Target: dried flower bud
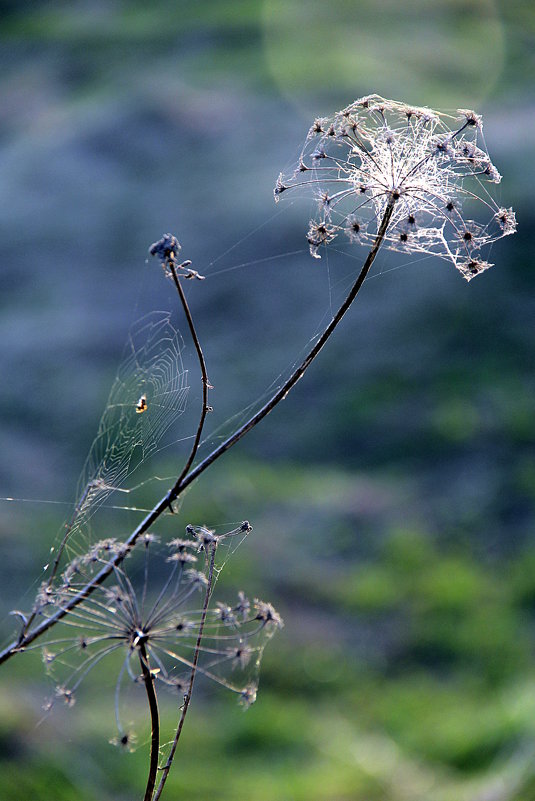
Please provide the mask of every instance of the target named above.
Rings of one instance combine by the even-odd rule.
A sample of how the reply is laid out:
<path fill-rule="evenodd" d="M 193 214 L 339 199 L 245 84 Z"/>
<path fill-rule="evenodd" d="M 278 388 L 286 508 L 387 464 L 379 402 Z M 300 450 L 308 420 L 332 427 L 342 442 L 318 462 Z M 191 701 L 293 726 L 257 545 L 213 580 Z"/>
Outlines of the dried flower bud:
<path fill-rule="evenodd" d="M 271 625 L 277 628 L 282 628 L 283 624 L 282 619 L 271 604 L 255 598 L 254 607 L 256 614 L 255 619 L 262 621 L 264 625 Z"/>
<path fill-rule="evenodd" d="M 200 589 L 208 585 L 208 580 L 205 574 L 199 571 L 191 569 L 186 571 L 186 575 L 187 579 L 191 585 L 195 587 Z"/>
<path fill-rule="evenodd" d="M 241 705 L 247 708 L 251 706 L 256 700 L 257 694 L 257 685 L 251 684 L 244 688 L 241 692 L 240 697 L 240 701 Z"/>
<path fill-rule="evenodd" d="M 516 232 L 517 225 L 515 213 L 512 208 L 501 208 L 496 212 L 495 217 L 503 232 L 504 236 L 512 234 Z"/>

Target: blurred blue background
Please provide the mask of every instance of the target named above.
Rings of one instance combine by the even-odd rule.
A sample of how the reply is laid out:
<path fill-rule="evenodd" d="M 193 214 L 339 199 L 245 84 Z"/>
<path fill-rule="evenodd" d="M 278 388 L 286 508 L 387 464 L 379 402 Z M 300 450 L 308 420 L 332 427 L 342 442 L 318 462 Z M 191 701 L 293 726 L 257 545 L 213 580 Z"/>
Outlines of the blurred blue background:
<path fill-rule="evenodd" d="M 179 520 L 163 524 L 176 532 L 189 522 L 220 526 L 248 517 L 255 528 L 221 575 L 220 589 L 242 589 L 273 601 L 287 624 L 266 651 L 258 703 L 245 714 L 227 697 L 200 686 L 170 783 L 169 797 L 245 801 L 535 800 L 535 543 L 533 537 L 535 484 L 533 207 L 535 7 L 526 0 L 415 0 L 401 4 L 391 0 L 237 0 L 92 2 L 3 2 L 1 8 L 0 132 L 2 305 L 0 494 L 18 501 L 0 501 L 1 606 L 6 640 L 14 631 L 10 608 L 30 608 L 42 565 L 73 503 L 77 480 L 100 419 L 131 323 L 153 309 L 170 309 L 186 341 L 184 356 L 192 387 L 188 407 L 169 441 L 193 433 L 201 391 L 194 355 L 170 284 L 147 254 L 149 244 L 171 230 L 206 281 L 186 286 L 215 389 L 204 454 L 288 373 L 342 296 L 366 254 L 333 250 L 320 263 L 310 259 L 305 237 L 311 204 L 290 200 L 274 206 L 272 191 L 278 173 L 294 165 L 310 122 L 370 92 L 440 109 L 473 108 L 482 114 L 490 155 L 504 177 L 497 201 L 518 211 L 519 233 L 492 248 L 493 269 L 468 285 L 447 262 L 382 253 L 355 307 L 306 377 L 280 407 L 190 490 Z M 128 799 L 140 797 L 147 748 L 122 756 L 107 744 L 114 731 L 110 689 L 100 677 L 73 710 L 56 710 L 38 726 L 46 688 L 38 656 L 26 655 L 5 666 L 0 687 L 0 799 Z M 139 477 L 176 475 L 187 442 L 162 449 Z M 138 522 L 135 512 L 94 523 L 122 536 Z M 169 485 L 166 481 L 144 485 L 134 503 L 151 507 Z"/>

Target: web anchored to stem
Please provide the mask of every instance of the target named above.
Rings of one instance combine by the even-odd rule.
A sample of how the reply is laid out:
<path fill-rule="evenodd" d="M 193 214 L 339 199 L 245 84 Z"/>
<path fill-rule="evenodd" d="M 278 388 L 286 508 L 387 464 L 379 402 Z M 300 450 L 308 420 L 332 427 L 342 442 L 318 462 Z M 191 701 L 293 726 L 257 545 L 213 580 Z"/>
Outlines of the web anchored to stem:
<path fill-rule="evenodd" d="M 88 583 L 77 592 L 62 608 L 30 630 L 23 629 L 23 634 L 0 654 L 0 664 L 26 648 L 79 605 L 89 595 L 106 580 L 116 566 L 120 564 L 128 552 L 166 510 L 171 509 L 173 503 L 189 485 L 223 454 L 239 441 L 278 405 L 303 375 L 321 350 L 350 307 L 361 288 L 380 247 L 392 215 L 396 200 L 391 198 L 386 207 L 375 241 L 361 270 L 352 288 L 331 321 L 303 361 L 283 385 L 263 407 L 195 467 L 179 477 L 173 486 L 129 536 L 121 552 L 113 556 L 108 563 L 101 568 Z M 204 418 L 202 415 L 200 427 Z"/>
<path fill-rule="evenodd" d="M 145 687 L 151 715 L 151 754 L 145 801 L 159 798 L 166 780 L 188 710 L 196 673 L 201 672 L 238 694 L 246 705 L 255 700 L 256 684 L 231 681 L 219 671 L 227 663 L 241 671 L 258 666 L 266 639 L 282 622 L 272 606 L 256 600 L 252 606 L 241 593 L 236 604 L 209 607 L 215 576 L 215 555 L 221 539 L 249 532 L 248 523 L 219 537 L 205 527 L 188 527 L 189 540 L 170 540 L 164 560 L 170 571 L 162 589 L 153 598 L 147 557 L 157 540 L 150 529 L 163 513 L 174 510 L 173 502 L 211 465 L 259 423 L 287 396 L 326 344 L 355 300 L 381 247 L 438 256 L 451 261 L 468 281 L 491 266 L 481 255 L 482 247 L 517 230 L 513 209 L 500 207 L 493 201 L 484 183 L 497 183 L 501 178 L 480 143 L 481 117 L 465 109 L 453 118 L 373 96 L 360 99 L 329 119 L 315 120 L 295 171 L 288 177 L 280 175 L 275 188 L 275 200 L 289 190 L 311 189 L 318 203 L 318 218 L 310 222 L 307 237 L 313 258 L 340 233 L 368 247 L 368 254 L 345 299 L 299 365 L 270 399 L 202 461 L 195 463 L 207 414 L 210 385 L 203 352 L 180 279 L 203 279 L 186 261 L 178 264 L 179 242 L 171 233 L 152 245 L 149 252 L 158 258 L 176 290 L 192 337 L 202 379 L 202 403 L 192 447 L 174 484 L 127 538 L 120 542 L 111 538 L 94 543 L 60 570 L 60 562 L 76 532 L 82 529 L 96 503 L 135 469 L 134 449 L 155 447 L 170 418 L 182 411 L 186 389 L 179 348 L 172 348 L 171 365 L 163 370 L 157 358 L 152 365 L 164 377 L 155 383 L 151 371 L 141 373 L 144 391 L 122 396 L 124 382 L 115 388 L 84 474 L 84 486 L 56 558 L 29 615 L 18 613 L 24 622 L 17 639 L 0 653 L 0 663 L 23 651 L 38 647 L 34 642 L 47 633 L 44 660 L 50 670 L 68 669 L 65 678 L 56 684 L 56 695 L 71 705 L 79 682 L 95 664 L 114 653 L 124 653 L 117 689 L 125 673 Z M 156 789 L 160 737 L 156 683 L 183 693 L 182 710 L 160 784 Z M 140 551 L 145 556 L 140 597 L 128 569 Z M 199 590 L 204 593 L 200 607 L 186 612 L 183 605 Z M 465 209 L 485 209 L 486 221 L 465 218 Z M 115 422 L 123 434 L 119 461 L 113 435 Z M 52 637 L 52 629 L 59 624 L 68 629 L 68 637 Z M 204 570 L 193 569 L 194 551 L 205 559 Z M 117 713 L 121 744 L 129 744 Z M 136 656 L 142 679 L 131 666 Z M 108 577 L 116 583 L 105 587 Z"/>
<path fill-rule="evenodd" d="M 370 245 L 376 236 L 376 228 L 391 198 L 397 200 L 384 240 L 387 248 L 401 252 L 434 255 L 452 262 L 468 281 L 493 265 L 481 258 L 482 247 L 516 231 L 516 219 L 512 209 L 497 206 L 487 186 L 499 183 L 502 177 L 491 161 L 483 141 L 481 116 L 470 110 L 460 110 L 453 116 L 370 95 L 351 104 L 330 118 L 317 118 L 310 129 L 296 169 L 290 176 L 280 175 L 274 191 L 276 201 L 287 190 L 306 189 L 312 191 L 317 201 L 318 216 L 310 222 L 307 237 L 312 257 L 320 258 L 320 249 L 342 233 L 353 243 Z M 468 219 L 472 214 L 479 219 Z"/>

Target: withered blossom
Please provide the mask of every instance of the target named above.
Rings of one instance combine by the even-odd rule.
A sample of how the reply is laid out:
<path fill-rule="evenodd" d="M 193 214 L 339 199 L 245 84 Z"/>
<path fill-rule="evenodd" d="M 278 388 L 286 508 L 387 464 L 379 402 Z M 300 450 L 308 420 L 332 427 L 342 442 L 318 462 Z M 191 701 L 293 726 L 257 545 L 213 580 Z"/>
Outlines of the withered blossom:
<path fill-rule="evenodd" d="M 81 682 L 94 667 L 104 661 L 115 664 L 116 676 L 115 706 L 118 735 L 113 742 L 129 751 L 133 736 L 124 732 L 119 705 L 121 687 L 128 678 L 135 684 L 141 685 L 140 660 L 149 668 L 155 685 L 170 687 L 181 696 L 187 689 L 196 649 L 200 652 L 196 671 L 235 693 L 242 704 L 249 705 L 256 698 L 257 677 L 263 650 L 276 629 L 282 627 L 282 619 L 270 604 L 255 600 L 253 605 L 241 591 L 234 603 L 219 602 L 203 611 L 205 593 L 211 593 L 208 576 L 209 557 L 220 540 L 246 534 L 252 527 L 246 522 L 233 530 L 219 535 L 204 526 L 188 526 L 187 533 L 193 538 L 175 538 L 164 547 L 152 533 L 142 537 L 120 565 L 113 566 L 113 584 L 100 586 L 57 624 L 54 635 L 40 646 L 45 668 L 55 681 L 55 698 L 72 707 Z M 124 550 L 124 544 L 110 538 L 97 543 L 83 556 L 76 559 L 76 571 L 67 568 L 57 588 L 49 591 L 40 611 L 43 616 L 52 616 L 65 607 L 87 580 L 86 571 L 93 572 L 95 562 L 102 565 Z M 201 645 L 198 640 L 203 614 L 205 619 Z M 203 569 L 194 569 L 190 565 L 198 560 Z"/>
<path fill-rule="evenodd" d="M 488 155 L 482 136 L 482 117 L 471 110 L 459 109 L 455 116 L 371 95 L 356 101 L 329 118 L 318 118 L 312 124 L 294 172 L 287 176 L 280 174 L 274 191 L 277 202 L 283 192 L 302 188 L 311 190 L 317 199 L 318 218 L 310 222 L 307 236 L 311 255 L 320 259 L 320 250 L 342 233 L 352 242 L 371 246 L 389 203 L 394 202 L 393 212 L 384 239 L 387 248 L 408 253 L 436 255 L 451 262 L 468 281 L 493 265 L 481 258 L 481 248 L 516 231 L 516 219 L 512 208 L 500 208 L 492 197 L 489 186 L 500 182 L 501 176 Z"/>

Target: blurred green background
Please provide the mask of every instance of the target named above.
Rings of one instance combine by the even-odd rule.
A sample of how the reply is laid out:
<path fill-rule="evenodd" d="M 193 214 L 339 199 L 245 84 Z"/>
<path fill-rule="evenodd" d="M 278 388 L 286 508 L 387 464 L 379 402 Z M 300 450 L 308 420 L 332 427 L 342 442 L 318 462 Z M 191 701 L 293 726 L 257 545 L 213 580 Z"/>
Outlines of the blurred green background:
<path fill-rule="evenodd" d="M 517 210 L 520 232 L 492 249 L 493 270 L 467 285 L 447 262 L 382 253 L 353 311 L 317 362 L 280 408 L 190 489 L 179 518 L 163 521 L 177 536 L 188 522 L 222 526 L 248 517 L 255 530 L 227 564 L 216 592 L 242 590 L 274 602 L 287 624 L 267 648 L 257 704 L 245 714 L 232 699 L 200 683 L 169 785 L 167 798 L 264 801 L 534 801 L 535 797 L 535 455 L 533 210 L 535 6 L 526 0 L 330 0 L 222 0 L 130 2 L 10 2 L 1 4 L 0 88 L 2 305 L 0 495 L 20 500 L 0 502 L 0 597 L 6 642 L 15 630 L 10 608 L 30 608 L 42 567 L 74 500 L 76 481 L 91 443 L 132 322 L 153 309 L 176 309 L 172 288 L 146 254 L 149 244 L 171 230 L 207 281 L 187 287 L 215 389 L 205 454 L 296 362 L 359 268 L 364 253 L 335 251 L 317 264 L 308 256 L 305 234 L 311 208 L 305 201 L 273 204 L 272 189 L 278 173 L 294 163 L 311 120 L 370 92 L 434 108 L 472 107 L 484 114 L 487 145 L 504 179 L 497 200 Z M 140 798 L 148 749 L 124 756 L 113 749 L 113 678 L 88 676 L 84 695 L 73 709 L 56 709 L 41 722 L 47 687 L 37 653 L 5 664 L 0 679 L 0 800 L 123 801 Z M 192 435 L 201 388 L 189 341 L 184 355 L 192 387 L 187 411 L 170 440 Z M 140 475 L 175 476 L 187 449 L 185 442 L 162 450 Z M 139 519 L 133 511 L 95 521 L 97 536 L 126 534 Z M 134 502 L 150 507 L 168 486 L 166 481 L 144 485 Z M 174 320 L 185 336 L 185 325 L 177 309 Z M 163 702 L 167 722 L 176 713 Z"/>

